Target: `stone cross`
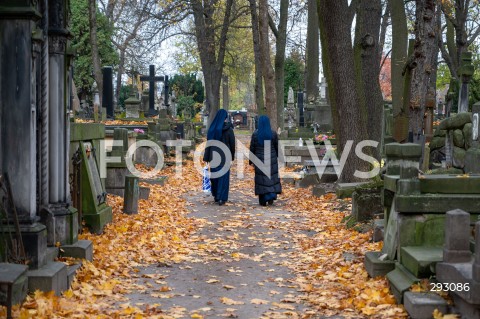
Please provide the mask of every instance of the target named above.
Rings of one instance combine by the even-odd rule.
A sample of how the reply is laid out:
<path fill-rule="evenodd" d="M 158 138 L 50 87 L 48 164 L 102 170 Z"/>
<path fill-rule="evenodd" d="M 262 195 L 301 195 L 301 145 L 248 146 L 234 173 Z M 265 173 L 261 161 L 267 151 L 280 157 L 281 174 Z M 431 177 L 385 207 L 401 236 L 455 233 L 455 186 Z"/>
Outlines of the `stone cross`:
<path fill-rule="evenodd" d="M 158 82 L 164 82 L 165 84 L 165 96 L 168 97 L 168 87 L 169 89 L 168 82 L 168 76 L 155 76 L 155 66 L 150 64 L 149 69 L 149 75 L 147 76 L 143 75 L 140 77 L 140 81 L 145 82 L 149 81 L 149 107 L 148 116 L 154 116 L 158 115 L 158 111 L 156 111 L 154 107 L 155 103 L 155 83 Z M 164 99 L 168 102 L 168 98 Z"/>

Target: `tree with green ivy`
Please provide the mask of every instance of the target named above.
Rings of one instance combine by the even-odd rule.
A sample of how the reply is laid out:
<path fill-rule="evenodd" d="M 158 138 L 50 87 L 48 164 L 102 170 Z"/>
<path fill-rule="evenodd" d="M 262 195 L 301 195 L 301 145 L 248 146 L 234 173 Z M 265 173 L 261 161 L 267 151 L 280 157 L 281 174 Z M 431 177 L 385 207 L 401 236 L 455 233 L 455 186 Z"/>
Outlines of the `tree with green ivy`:
<path fill-rule="evenodd" d="M 94 80 L 92 58 L 92 48 L 90 39 L 88 13 L 88 0 L 77 0 L 70 2 L 71 16 L 71 25 L 70 30 L 73 36 L 72 42 L 72 46 L 76 53 L 76 57 L 74 63 L 74 81 L 78 90 L 79 98 L 87 100 L 91 99 L 93 94 L 93 86 Z M 109 24 L 106 16 L 97 11 L 97 33 L 99 53 L 102 65 L 109 65 L 115 67 L 118 63 L 118 54 L 114 48 L 112 41 L 113 30 Z"/>
<path fill-rule="evenodd" d="M 183 114 L 183 111 L 187 108 L 191 110 L 191 116 L 194 117 L 200 110 L 203 104 L 204 100 L 204 89 L 203 85 L 201 81 L 197 79 L 196 74 L 191 73 L 189 74 L 178 74 L 174 75 L 170 81 L 170 88 L 174 91 L 177 98 L 176 100 L 177 106 L 177 114 L 179 115 Z"/>
<path fill-rule="evenodd" d="M 285 76 L 284 95 L 284 99 L 285 103 L 287 102 L 289 86 L 295 91 L 303 91 L 305 84 L 305 64 L 302 57 L 298 51 L 292 51 L 289 56 L 285 60 Z"/>

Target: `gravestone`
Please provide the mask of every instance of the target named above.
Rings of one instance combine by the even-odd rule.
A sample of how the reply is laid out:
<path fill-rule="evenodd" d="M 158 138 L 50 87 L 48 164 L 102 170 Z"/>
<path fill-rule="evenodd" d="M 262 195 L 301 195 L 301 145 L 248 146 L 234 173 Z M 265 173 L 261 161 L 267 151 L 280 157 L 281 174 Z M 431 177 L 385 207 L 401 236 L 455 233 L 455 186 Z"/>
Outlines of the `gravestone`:
<path fill-rule="evenodd" d="M 114 135 L 113 137 L 114 141 L 121 141 L 123 145 L 119 146 L 113 146 L 110 156 L 119 158 L 120 160 L 116 162 L 111 162 L 107 163 L 107 175 L 105 183 L 105 188 L 108 193 L 113 194 L 119 196 L 123 196 L 124 194 L 125 177 L 128 173 L 128 170 L 125 159 L 127 153 L 128 147 L 128 130 L 124 128 L 114 128 Z"/>
<path fill-rule="evenodd" d="M 329 103 L 327 91 L 328 86 L 326 80 L 326 78 L 322 78 L 322 80 L 319 86 L 320 88 L 320 93 L 318 99 L 316 103 L 316 109 L 314 119 L 319 125 L 319 130 L 322 132 L 329 132 L 333 130 L 333 123 L 331 107 Z"/>
<path fill-rule="evenodd" d="M 296 123 L 295 109 L 294 94 L 292 87 L 289 87 L 288 94 L 287 104 L 287 108 L 285 113 L 286 115 L 287 125 L 288 129 L 291 129 L 295 127 Z"/>
<path fill-rule="evenodd" d="M 149 75 L 144 77 L 144 75 L 140 77 L 140 81 L 149 81 L 149 105 L 148 116 L 150 117 L 158 115 L 158 111 L 155 108 L 155 88 L 156 82 L 160 82 L 160 81 L 164 82 L 164 88 L 165 100 L 167 104 L 168 102 L 169 87 L 168 80 L 168 76 L 155 76 L 155 66 L 150 64 L 149 69 Z"/>
<path fill-rule="evenodd" d="M 458 105 L 458 113 L 468 112 L 468 108 L 469 104 L 468 105 L 469 95 L 469 84 L 474 72 L 474 67 L 472 64 L 472 52 L 462 52 L 461 57 L 461 65 L 458 72 L 461 77 L 461 85 L 459 94 Z"/>
<path fill-rule="evenodd" d="M 107 114 L 106 115 L 108 119 L 114 119 L 113 93 L 113 68 L 110 66 L 106 66 L 102 68 L 103 78 L 103 86 L 102 101 L 102 105 L 106 110 Z"/>
<path fill-rule="evenodd" d="M 124 203 L 123 212 L 126 214 L 138 214 L 138 204 L 140 191 L 139 184 L 139 178 L 135 176 L 131 175 L 127 175 L 125 178 L 125 190 Z"/>
<path fill-rule="evenodd" d="M 149 94 L 148 90 L 147 90 L 143 92 L 141 96 L 140 113 L 144 115 L 148 114 L 149 108 Z"/>
<path fill-rule="evenodd" d="M 129 119 L 136 119 L 140 118 L 140 105 L 141 101 L 140 100 L 136 98 L 134 94 L 131 94 L 129 98 L 124 102 L 125 104 L 126 118 Z"/>
<path fill-rule="evenodd" d="M 80 176 L 81 180 L 79 193 L 80 199 L 80 215 L 86 226 L 94 233 L 98 234 L 102 232 L 105 225 L 112 221 L 112 208 L 107 205 L 106 200 L 106 193 L 104 183 L 100 177 L 100 158 L 97 150 L 100 150 L 100 141 L 105 139 L 105 127 L 103 124 L 85 123 L 77 123 L 72 124 L 70 140 L 70 150 L 71 158 L 73 158 L 75 153 L 80 162 Z"/>
<path fill-rule="evenodd" d="M 298 126 L 301 127 L 305 127 L 304 107 L 304 92 L 302 91 L 298 91 L 297 94 L 297 99 L 298 117 Z"/>
<path fill-rule="evenodd" d="M 480 174 L 480 129 L 479 125 L 480 119 L 480 102 L 476 102 L 472 107 L 472 121 L 471 144 L 470 148 L 466 151 L 465 158 L 465 173 L 471 173 Z"/>
<path fill-rule="evenodd" d="M 444 253 L 443 261 L 436 265 L 437 278 L 438 282 L 447 286 L 453 284 L 457 285 L 455 289 L 449 289 L 449 293 L 453 298 L 455 308 L 463 318 L 480 318 L 480 222 L 475 222 L 475 234 L 473 255 L 471 251 L 471 241 L 470 231 L 471 217 L 467 212 L 460 210 L 455 210 L 447 213 L 447 219 L 445 227 L 445 245 L 447 249 Z"/>

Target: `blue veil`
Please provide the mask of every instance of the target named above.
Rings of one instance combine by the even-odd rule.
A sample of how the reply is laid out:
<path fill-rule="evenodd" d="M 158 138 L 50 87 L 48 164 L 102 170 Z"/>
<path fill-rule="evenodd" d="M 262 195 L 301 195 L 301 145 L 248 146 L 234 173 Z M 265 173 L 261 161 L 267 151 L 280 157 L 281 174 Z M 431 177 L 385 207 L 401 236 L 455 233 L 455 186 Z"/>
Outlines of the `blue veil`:
<path fill-rule="evenodd" d="M 258 124 L 258 140 L 260 145 L 263 146 L 265 140 L 272 140 L 272 132 L 269 118 L 267 116 L 263 115 L 259 117 Z"/>
<path fill-rule="evenodd" d="M 222 132 L 225 120 L 228 116 L 227 110 L 221 109 L 219 110 L 218 110 L 213 121 L 210 125 L 207 135 L 207 140 L 220 140 L 222 136 Z"/>

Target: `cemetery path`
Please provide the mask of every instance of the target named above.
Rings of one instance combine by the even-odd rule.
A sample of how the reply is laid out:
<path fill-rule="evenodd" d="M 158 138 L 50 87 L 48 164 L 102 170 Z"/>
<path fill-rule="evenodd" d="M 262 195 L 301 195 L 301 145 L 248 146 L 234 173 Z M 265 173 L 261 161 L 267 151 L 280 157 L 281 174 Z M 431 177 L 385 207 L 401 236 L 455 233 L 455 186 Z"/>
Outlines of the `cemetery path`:
<path fill-rule="evenodd" d="M 103 234 L 98 235 L 85 232 L 79 237 L 92 240 L 94 247 L 94 262 L 84 261 L 71 288 L 60 296 L 38 292 L 29 296 L 23 306 L 15 308 L 14 316 L 21 318 L 151 318 L 238 318 L 243 319 L 274 318 L 407 318 L 402 306 L 397 306 L 384 278 L 369 279 L 363 266 L 363 257 L 366 251 L 379 251 L 380 244 L 370 242 L 371 233 L 362 234 L 352 229 L 347 229 L 342 221 L 351 211 L 350 200 L 338 200 L 333 193 L 319 198 L 312 196 L 311 189 L 299 189 L 287 184 L 283 185 L 283 193 L 273 206 L 261 207 L 253 193 L 253 169 L 245 163 L 245 179 L 236 177 L 236 166 L 232 167 L 230 201 L 224 206 L 215 205 L 211 196 L 207 197 L 201 192 L 201 177 L 190 160 L 186 161 L 181 176 L 175 175 L 175 167 L 168 167 L 160 173 L 169 177 L 166 185 L 142 184 L 151 188 L 149 200 L 140 200 L 138 214 L 128 215 L 122 213 L 123 198 L 109 195 L 108 202 L 113 208 L 113 221 L 105 227 Z M 244 142 L 250 137 L 241 135 L 240 140 Z M 67 263 L 76 263 L 71 260 L 61 260 Z"/>
<path fill-rule="evenodd" d="M 197 246 L 192 248 L 192 253 L 184 262 L 167 265 L 163 264 L 140 268 L 141 284 L 153 287 L 147 291 L 131 295 L 130 299 L 131 303 L 159 303 L 161 308 L 171 315 L 198 318 L 298 318 L 310 312 L 301 304 L 300 287 L 295 281 L 295 275 L 288 266 L 294 246 L 286 226 L 293 220 L 300 218 L 284 210 L 281 200 L 276 206 L 260 207 L 255 199 L 236 183 L 231 190 L 230 200 L 224 207 L 214 204 L 211 196 L 206 197 L 198 192 L 186 194 L 191 217 L 202 221 L 202 226 L 191 239 Z"/>

